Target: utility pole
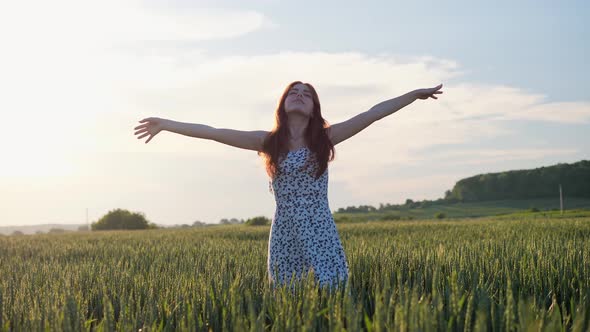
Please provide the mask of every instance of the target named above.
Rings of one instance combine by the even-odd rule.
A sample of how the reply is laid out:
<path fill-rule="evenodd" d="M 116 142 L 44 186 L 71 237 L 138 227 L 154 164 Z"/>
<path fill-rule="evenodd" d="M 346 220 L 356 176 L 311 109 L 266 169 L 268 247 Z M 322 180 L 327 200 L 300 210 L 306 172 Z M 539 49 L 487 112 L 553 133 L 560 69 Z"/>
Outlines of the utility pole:
<path fill-rule="evenodd" d="M 560 183 L 559 187 L 560 199 L 560 209 L 562 215 L 563 213 L 563 203 L 562 188 Z"/>

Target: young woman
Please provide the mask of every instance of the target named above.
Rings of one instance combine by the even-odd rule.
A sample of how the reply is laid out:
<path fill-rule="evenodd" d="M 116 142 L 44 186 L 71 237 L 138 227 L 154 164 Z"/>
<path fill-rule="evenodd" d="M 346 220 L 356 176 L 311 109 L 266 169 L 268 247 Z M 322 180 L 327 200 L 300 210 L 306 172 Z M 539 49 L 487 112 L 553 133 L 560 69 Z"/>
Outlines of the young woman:
<path fill-rule="evenodd" d="M 419 99 L 437 98 L 434 94 L 441 94 L 442 83 L 434 88 L 418 89 L 380 103 L 346 121 L 329 126 L 322 116 L 318 95 L 311 84 L 297 81 L 289 84 L 283 92 L 275 112 L 275 125 L 271 131 L 243 131 L 221 128 L 215 128 L 201 124 L 185 123 L 153 117 L 140 120 L 141 125 L 134 128 L 139 139 L 149 136 L 146 143 L 163 130 L 197 138 L 208 139 L 240 148 L 258 151 L 258 155 L 263 157 L 270 180 L 269 189 L 274 193 L 276 208 L 269 235 L 267 268 L 270 285 L 287 284 L 312 271 L 320 285 L 336 286 L 348 280 L 348 264 L 327 200 L 328 162 L 333 160 L 335 155 L 334 146 L 356 134 L 374 122 L 391 114 Z"/>

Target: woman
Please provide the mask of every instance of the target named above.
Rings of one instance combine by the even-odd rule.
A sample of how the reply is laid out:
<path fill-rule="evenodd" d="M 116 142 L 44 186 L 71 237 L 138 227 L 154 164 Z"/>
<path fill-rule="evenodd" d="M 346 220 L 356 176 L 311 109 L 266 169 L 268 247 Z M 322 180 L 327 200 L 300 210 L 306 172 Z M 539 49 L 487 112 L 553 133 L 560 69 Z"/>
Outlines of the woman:
<path fill-rule="evenodd" d="M 212 127 L 201 124 L 184 123 L 152 117 L 140 120 L 141 125 L 134 128 L 139 139 L 148 136 L 147 143 L 162 130 L 166 130 L 188 136 L 213 140 L 236 147 L 258 151 L 265 161 L 266 171 L 270 178 L 269 189 L 274 193 L 276 206 L 269 237 L 267 268 L 270 285 L 285 284 L 298 279 L 311 272 L 321 285 L 335 286 L 348 280 L 348 265 L 329 206 L 327 196 L 328 173 L 327 164 L 334 159 L 334 146 L 356 134 L 374 122 L 408 105 L 417 99 L 437 98 L 434 94 L 441 94 L 442 84 L 432 88 L 414 90 L 403 95 L 380 103 L 346 121 L 329 126 L 322 116 L 318 95 L 311 84 L 296 81 L 289 84 L 283 92 L 275 112 L 275 127 L 270 131 L 243 131 Z"/>

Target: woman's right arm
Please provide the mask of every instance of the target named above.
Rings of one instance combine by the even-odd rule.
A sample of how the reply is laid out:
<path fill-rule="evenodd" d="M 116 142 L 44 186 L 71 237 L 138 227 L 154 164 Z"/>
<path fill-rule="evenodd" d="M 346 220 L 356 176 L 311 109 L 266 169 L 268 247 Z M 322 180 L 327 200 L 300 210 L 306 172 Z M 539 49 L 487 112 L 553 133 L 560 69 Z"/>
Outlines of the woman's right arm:
<path fill-rule="evenodd" d="M 135 134 L 147 133 L 137 138 L 142 138 L 151 133 L 150 137 L 145 143 L 149 142 L 159 131 L 164 130 L 188 136 L 197 138 L 214 140 L 218 142 L 240 148 L 258 151 L 262 150 L 263 141 L 268 133 L 267 131 L 244 131 L 222 128 L 216 128 L 203 124 L 179 122 L 167 119 L 153 118 L 142 119 L 140 122 L 148 122 L 135 128 L 140 130 Z"/>

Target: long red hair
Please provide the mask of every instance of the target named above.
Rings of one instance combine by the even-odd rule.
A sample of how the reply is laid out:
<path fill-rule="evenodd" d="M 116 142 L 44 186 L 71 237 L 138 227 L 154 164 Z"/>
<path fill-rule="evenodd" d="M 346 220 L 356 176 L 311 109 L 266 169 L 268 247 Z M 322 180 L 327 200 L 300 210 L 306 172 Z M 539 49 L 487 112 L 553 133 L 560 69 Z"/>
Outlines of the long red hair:
<path fill-rule="evenodd" d="M 285 101 L 289 92 L 294 85 L 299 84 L 303 84 L 307 86 L 311 92 L 313 101 L 313 115 L 310 119 L 304 134 L 305 141 L 307 146 L 314 156 L 319 165 L 315 178 L 318 179 L 324 172 L 328 166 L 328 162 L 334 160 L 335 154 L 334 146 L 330 140 L 326 130 L 329 126 L 328 122 L 321 116 L 321 108 L 317 92 L 311 84 L 298 81 L 294 81 L 286 87 L 280 99 L 275 112 L 275 123 L 273 129 L 269 132 L 264 141 L 262 149 L 258 154 L 263 156 L 267 173 L 273 180 L 278 172 L 279 158 L 285 156 L 289 151 L 288 143 L 289 135 L 287 116 L 285 109 Z"/>

